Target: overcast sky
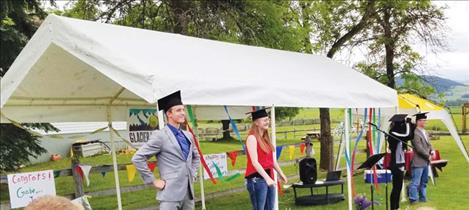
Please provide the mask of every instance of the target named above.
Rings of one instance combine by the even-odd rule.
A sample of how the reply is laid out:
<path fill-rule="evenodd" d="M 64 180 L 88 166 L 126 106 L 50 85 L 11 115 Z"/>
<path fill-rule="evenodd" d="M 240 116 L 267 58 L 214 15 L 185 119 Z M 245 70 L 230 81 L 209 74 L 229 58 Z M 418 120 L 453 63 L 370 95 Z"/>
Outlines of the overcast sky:
<path fill-rule="evenodd" d="M 445 5 L 449 8 L 445 10 L 445 14 L 447 17 L 447 25 L 450 30 L 448 34 L 448 40 L 449 50 L 446 52 L 442 52 L 437 55 L 427 55 L 426 60 L 434 72 L 440 76 L 459 81 L 464 81 L 469 82 L 469 1 L 435 1 L 434 3 L 441 6 Z"/>

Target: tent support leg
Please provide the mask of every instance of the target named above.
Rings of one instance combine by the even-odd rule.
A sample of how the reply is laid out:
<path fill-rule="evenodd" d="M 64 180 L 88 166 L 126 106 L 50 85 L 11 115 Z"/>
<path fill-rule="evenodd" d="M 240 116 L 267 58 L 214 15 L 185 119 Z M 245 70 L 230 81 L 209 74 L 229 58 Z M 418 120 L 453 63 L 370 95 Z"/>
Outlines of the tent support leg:
<path fill-rule="evenodd" d="M 205 202 L 204 186 L 203 171 L 202 166 L 199 166 L 199 172 L 200 188 L 201 198 L 202 210 L 205 210 L 206 209 Z"/>
<path fill-rule="evenodd" d="M 345 138 L 345 146 L 346 148 L 345 153 L 346 151 L 348 157 L 350 157 L 350 143 L 349 128 L 350 124 L 348 114 L 349 116 L 349 110 L 347 107 L 344 112 L 345 114 L 344 113 L 345 121 L 344 119 L 345 125 L 344 124 L 345 130 L 344 129 Z M 352 210 L 353 207 L 352 202 L 352 184 L 351 167 L 353 167 L 353 165 L 347 165 L 347 187 L 348 205 L 348 209 L 351 210 Z"/>
<path fill-rule="evenodd" d="M 271 135 L 274 148 L 276 148 L 276 130 L 275 111 L 275 105 L 272 105 L 271 110 L 271 130 L 272 134 Z M 275 197 L 274 210 L 278 210 L 279 208 L 278 203 L 279 205 L 278 198 L 278 193 L 276 189 Z M 277 185 L 277 173 L 273 173 L 274 175 L 274 181 Z M 273 154 L 274 161 L 276 161 L 276 149 L 274 149 Z M 280 188 L 282 187 L 278 186 L 280 190 L 282 189 Z"/>
<path fill-rule="evenodd" d="M 118 167 L 117 162 L 116 151 L 113 133 L 112 120 L 111 110 L 109 106 L 107 108 L 107 114 L 109 131 L 109 135 L 111 143 L 111 148 L 113 164 L 114 173 L 116 192 L 118 206 L 118 210 L 122 210 L 122 205 L 120 188 L 118 172 Z"/>

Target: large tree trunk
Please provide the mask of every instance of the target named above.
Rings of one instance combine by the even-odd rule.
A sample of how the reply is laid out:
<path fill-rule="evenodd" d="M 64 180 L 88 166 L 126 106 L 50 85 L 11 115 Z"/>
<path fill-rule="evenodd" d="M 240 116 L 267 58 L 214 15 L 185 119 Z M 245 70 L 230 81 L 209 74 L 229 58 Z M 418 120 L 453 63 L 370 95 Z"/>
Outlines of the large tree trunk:
<path fill-rule="evenodd" d="M 230 130 L 229 131 L 230 120 L 223 120 L 221 121 L 222 123 L 223 137 L 222 138 L 223 140 L 227 140 L 231 139 Z"/>
<path fill-rule="evenodd" d="M 387 84 L 390 87 L 394 89 L 395 87 L 395 78 L 393 65 L 394 53 L 393 47 L 389 44 L 385 44 L 386 56 L 386 73 L 388 81 Z"/>
<path fill-rule="evenodd" d="M 329 108 L 320 108 L 320 120 L 321 132 L 320 136 L 321 140 L 321 145 L 320 168 L 324 169 L 329 171 L 333 169 L 334 158 L 333 153 L 333 138 L 331 134 L 331 128 L 330 115 Z M 375 13 L 375 1 L 371 0 L 368 0 L 365 12 L 358 23 L 355 25 L 346 33 L 335 42 L 328 51 L 327 56 L 332 59 L 336 52 L 342 47 L 357 34 L 363 30 L 366 26 L 371 18 Z"/>
<path fill-rule="evenodd" d="M 384 10 L 384 15 L 381 26 L 383 27 L 385 39 L 386 40 L 384 44 L 385 46 L 385 52 L 386 72 L 387 78 L 388 80 L 387 85 L 392 88 L 395 88 L 395 78 L 393 62 L 394 56 L 394 51 L 395 45 L 393 40 L 390 22 L 390 8 L 388 8 Z"/>
<path fill-rule="evenodd" d="M 329 108 L 320 108 L 320 124 L 321 128 L 320 129 L 321 133 L 320 138 L 320 147 L 321 145 L 320 151 L 321 149 L 320 156 L 320 168 L 329 171 L 333 169 L 333 138 L 331 134 L 331 128 L 330 117 Z"/>

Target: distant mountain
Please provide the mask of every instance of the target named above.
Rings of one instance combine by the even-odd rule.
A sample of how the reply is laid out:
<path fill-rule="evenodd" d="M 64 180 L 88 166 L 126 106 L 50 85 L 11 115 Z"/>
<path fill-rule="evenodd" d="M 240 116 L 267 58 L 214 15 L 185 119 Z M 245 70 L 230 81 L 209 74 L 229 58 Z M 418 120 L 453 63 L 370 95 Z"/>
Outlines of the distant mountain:
<path fill-rule="evenodd" d="M 437 92 L 445 92 L 457 86 L 467 86 L 466 84 L 462 83 L 452 80 L 436 76 L 423 76 L 423 80 L 424 80 L 429 84 L 435 88 Z"/>
<path fill-rule="evenodd" d="M 450 106 L 459 106 L 463 103 L 469 102 L 469 83 L 464 82 L 460 82 L 444 78 L 436 76 L 422 76 L 423 80 L 428 84 L 435 88 L 438 93 L 444 94 L 446 100 L 445 105 Z M 428 98 L 434 101 L 440 101 L 437 93 L 432 95 L 428 96 Z M 403 78 L 397 78 L 396 81 L 397 86 L 401 86 L 403 83 Z"/>
<path fill-rule="evenodd" d="M 448 91 L 458 86 L 465 86 L 469 87 L 469 85 L 463 83 L 448 79 L 436 76 L 423 75 L 422 77 L 425 82 L 435 88 L 438 93 L 443 93 Z M 403 79 L 399 77 L 399 78 L 396 79 L 396 82 L 397 86 L 401 86 L 403 83 Z"/>

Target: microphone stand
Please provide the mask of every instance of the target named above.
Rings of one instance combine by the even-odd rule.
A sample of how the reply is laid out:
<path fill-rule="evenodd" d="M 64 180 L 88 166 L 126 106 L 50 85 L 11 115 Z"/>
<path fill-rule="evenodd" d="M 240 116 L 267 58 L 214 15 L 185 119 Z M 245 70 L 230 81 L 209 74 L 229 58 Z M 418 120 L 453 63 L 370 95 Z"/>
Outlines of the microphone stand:
<path fill-rule="evenodd" d="M 414 147 L 410 145 L 406 142 L 398 138 L 393 135 L 386 132 L 380 129 L 376 124 L 369 122 L 369 125 L 374 126 L 376 130 L 381 132 L 387 136 L 393 138 L 393 139 L 398 141 L 404 144 L 413 149 L 414 149 Z M 385 169 L 385 173 L 386 181 L 385 185 L 386 191 L 386 210 L 388 210 L 388 171 L 389 170 Z M 387 140 L 385 140 L 385 149 L 387 149 Z"/>

